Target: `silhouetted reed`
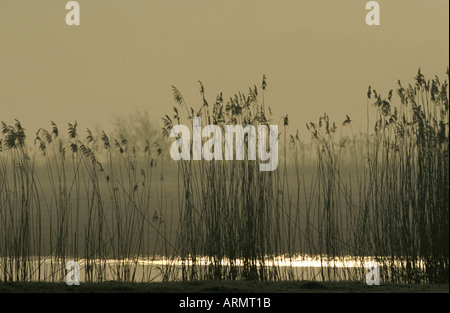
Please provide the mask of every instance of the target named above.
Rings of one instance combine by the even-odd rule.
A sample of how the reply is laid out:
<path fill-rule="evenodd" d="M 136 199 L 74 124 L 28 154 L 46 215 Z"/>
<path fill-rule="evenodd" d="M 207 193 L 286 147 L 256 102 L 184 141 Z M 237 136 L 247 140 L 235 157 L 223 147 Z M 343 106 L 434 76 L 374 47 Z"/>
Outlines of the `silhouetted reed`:
<path fill-rule="evenodd" d="M 211 103 L 200 81 L 200 107 L 189 107 L 180 91 L 173 86 L 174 112 L 164 116 L 162 134 L 167 138 L 175 125 L 183 124 L 192 125 L 193 117 L 201 117 L 204 125 L 218 125 L 223 131 L 226 125 L 279 125 L 279 164 L 275 171 L 259 171 L 261 161 L 248 159 L 248 135 L 244 137 L 244 160 L 221 161 L 189 160 L 171 161 L 167 156 L 169 140 L 155 142 L 153 138 L 139 138 L 138 146 L 124 134 L 112 136 L 104 132 L 94 133 L 87 128 L 85 137 L 80 136 L 77 123 L 69 124 L 65 134 L 52 122 L 50 131 L 38 129 L 32 145 L 27 142 L 25 130 L 18 120 L 12 126 L 2 122 L 0 145 L 0 281 L 63 280 L 66 273 L 65 264 L 70 260 L 79 261 L 86 281 L 106 280 L 131 281 L 219 279 L 228 280 L 365 280 L 365 262 L 375 260 L 381 267 L 382 281 L 409 283 L 448 283 L 449 249 L 448 219 L 449 199 L 448 141 L 449 137 L 448 82 L 437 78 L 426 80 L 419 70 L 413 84 L 405 87 L 399 82 L 396 92 L 390 90 L 385 98 L 370 86 L 367 93 L 367 118 L 376 121 L 363 132 L 354 134 L 350 115 L 341 123 L 333 122 L 327 114 L 306 125 L 311 141 L 299 131 L 288 135 L 291 116 L 274 119 L 270 107 L 264 100 L 268 80 L 264 76 L 260 87 L 250 87 L 247 93 L 239 92 L 226 100 L 220 92 Z"/>

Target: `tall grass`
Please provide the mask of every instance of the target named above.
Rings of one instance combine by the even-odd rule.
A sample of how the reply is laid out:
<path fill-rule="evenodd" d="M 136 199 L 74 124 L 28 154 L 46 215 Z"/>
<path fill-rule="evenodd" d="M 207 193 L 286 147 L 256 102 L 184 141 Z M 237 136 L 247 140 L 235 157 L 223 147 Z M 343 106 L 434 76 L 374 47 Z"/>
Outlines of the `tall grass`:
<path fill-rule="evenodd" d="M 354 132 L 350 115 L 341 123 L 336 123 L 326 114 L 306 125 L 307 136 L 300 130 L 289 136 L 290 117 L 273 118 L 270 106 L 265 100 L 267 81 L 264 75 L 261 86 L 249 88 L 247 93 L 239 92 L 226 100 L 220 92 L 211 103 L 201 82 L 199 107 L 189 107 L 178 88 L 173 87 L 174 113 L 164 116 L 162 134 L 167 137 L 176 124 L 192 125 L 193 117 L 201 117 L 203 125 L 214 124 L 224 130 L 225 125 L 279 125 L 279 167 L 272 172 L 259 171 L 260 160 L 248 160 L 246 149 L 244 160 L 222 161 L 217 160 L 205 161 L 181 160 L 176 163 L 165 156 L 170 141 L 155 142 L 150 138 L 138 138 L 137 146 L 125 133 L 112 136 L 104 132 L 94 133 L 88 129 L 81 136 L 77 122 L 68 125 L 64 132 L 52 121 L 50 130 L 38 129 L 32 145 L 26 138 L 26 132 L 18 120 L 11 126 L 3 122 L 0 149 L 0 281 L 63 280 L 66 273 L 65 265 L 70 259 L 81 263 L 85 281 L 119 280 L 132 281 L 217 279 L 232 280 L 365 280 L 364 262 L 374 260 L 380 264 L 383 281 L 415 283 L 448 283 L 448 215 L 449 201 L 448 134 L 448 83 L 437 78 L 426 80 L 419 70 L 414 82 L 406 87 L 399 82 L 396 92 L 390 90 L 385 98 L 370 87 L 367 93 L 367 120 L 376 121 L 363 132 Z"/>
<path fill-rule="evenodd" d="M 140 151 L 142 157 L 138 161 L 136 147 L 128 147 L 126 138 L 122 136 L 111 143 L 106 133 L 96 136 L 88 129 L 84 140 L 79 137 L 77 123 L 68 125 L 67 136 L 62 135 L 56 124 L 52 123 L 52 131 L 41 129 L 37 132 L 32 150 L 26 146 L 25 131 L 17 120 L 14 126 L 2 125 L 3 138 L 0 165 L 0 222 L 1 241 L 0 246 L 0 280 L 46 280 L 59 281 L 65 277 L 65 265 L 68 260 L 81 261 L 86 281 L 103 281 L 108 271 L 109 279 L 134 281 L 139 260 L 156 255 L 168 257 L 170 243 L 168 226 L 162 218 L 166 214 L 167 204 L 161 201 L 165 196 L 165 191 L 161 189 L 162 182 L 156 190 L 151 185 L 163 180 L 162 168 L 158 163 L 160 151 L 149 144 Z M 140 279 L 152 280 L 159 273 L 153 268 L 146 267 Z M 158 196 L 159 201 L 153 201 Z"/>
<path fill-rule="evenodd" d="M 427 81 L 419 70 L 414 83 L 405 89 L 399 81 L 397 91 L 400 102 L 393 104 L 394 91 L 390 90 L 386 99 L 369 87 L 368 100 L 375 109 L 375 123 L 373 133 L 366 133 L 366 148 L 361 144 L 355 149 L 358 140 L 352 135 L 348 142 L 348 151 L 354 151 L 353 160 L 354 165 L 350 178 L 346 180 L 341 169 L 343 152 L 347 138 L 336 139 L 337 128 L 326 115 L 321 117 L 318 124 L 310 123 L 308 127 L 316 143 L 318 160 L 317 175 L 319 189 L 317 221 L 319 253 L 334 256 L 348 253 L 361 257 L 372 256 L 383 266 L 386 280 L 402 282 L 448 282 L 448 173 L 448 81 L 441 83 L 438 77 Z M 351 127 L 351 121 L 348 115 L 341 127 Z"/>
<path fill-rule="evenodd" d="M 304 146 L 298 133 L 291 135 L 288 146 L 286 132 L 287 116 L 279 121 L 284 129 L 281 140 L 283 145 L 281 166 L 272 173 L 262 173 L 256 170 L 258 161 L 178 161 L 181 186 L 179 198 L 182 215 L 180 234 L 183 259 L 188 260 L 183 278 L 250 279 L 284 279 L 293 277 L 292 268 L 285 268 L 299 255 L 318 255 L 321 265 L 319 275 L 320 279 L 365 279 L 364 261 L 370 259 L 376 260 L 383 269 L 383 280 L 400 282 L 448 282 L 448 81 L 441 83 L 438 77 L 427 81 L 419 71 L 414 84 L 405 89 L 399 82 L 397 92 L 400 102 L 393 104 L 394 91 L 390 90 L 386 99 L 369 87 L 367 96 L 368 115 L 371 104 L 375 111 L 375 124 L 372 132 L 354 136 L 349 115 L 339 127 L 325 113 L 317 122 L 306 125 L 312 136 L 316 159 L 316 172 L 306 178 L 300 165 L 300 151 Z M 224 105 L 221 93 L 212 105 L 208 104 L 201 82 L 202 105 L 197 109 L 187 106 L 179 90 L 174 87 L 174 99 L 182 110 L 188 112 L 184 120 L 189 121 L 195 116 L 201 116 L 206 124 L 212 123 L 221 127 L 230 124 L 269 124 L 271 115 L 265 113 L 266 104 L 258 102 L 258 92 L 262 98 L 267 85 L 264 79 L 261 89 L 251 88 L 247 94 L 237 93 Z M 361 260 L 360 266 L 344 272 L 338 268 L 336 261 L 345 262 L 349 255 Z M 166 115 L 163 133 L 167 135 L 173 125 L 180 122 L 179 110 L 175 106 L 173 119 Z M 197 265 L 197 255 L 208 255 L 207 268 Z M 277 260 L 281 255 L 284 259 L 282 271 L 280 264 L 269 260 Z M 295 178 L 287 174 L 293 167 Z M 237 260 L 241 260 L 243 266 L 235 267 Z"/>
<path fill-rule="evenodd" d="M 244 161 L 204 161 L 180 160 L 178 169 L 180 181 L 179 196 L 180 220 L 177 246 L 182 260 L 186 262 L 183 268 L 183 279 L 266 279 L 272 274 L 274 279 L 278 274 L 265 268 L 266 258 L 271 258 L 276 252 L 280 252 L 280 225 L 273 224 L 274 218 L 279 215 L 277 202 L 276 177 L 271 172 L 259 172 L 259 161 L 248 161 L 246 149 Z M 210 104 L 206 99 L 203 85 L 200 82 L 200 91 L 203 105 L 197 110 L 188 107 L 178 89 L 173 86 L 174 98 L 180 107 L 187 112 L 186 120 L 190 121 L 195 117 L 201 117 L 205 124 L 219 125 L 223 130 L 225 125 L 254 125 L 259 124 L 268 125 L 270 119 L 266 115 L 264 102 L 258 103 L 258 87 L 251 88 L 248 95 L 241 93 L 234 95 L 226 104 L 221 94 L 217 96 L 215 102 Z M 173 118 L 165 116 L 163 133 L 168 135 L 174 124 L 179 124 L 182 119 L 177 107 L 173 107 L 175 113 Z M 202 262 L 197 256 L 208 256 L 207 266 L 201 266 Z M 266 87 L 262 87 L 261 92 L 264 93 Z M 245 137 L 246 143 L 249 137 Z"/>

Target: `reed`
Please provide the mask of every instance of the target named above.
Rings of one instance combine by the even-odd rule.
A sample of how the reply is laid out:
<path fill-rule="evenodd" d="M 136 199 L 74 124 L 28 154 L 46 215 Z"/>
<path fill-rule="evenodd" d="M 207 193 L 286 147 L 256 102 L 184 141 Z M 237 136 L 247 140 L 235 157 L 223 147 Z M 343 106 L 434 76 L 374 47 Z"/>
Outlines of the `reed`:
<path fill-rule="evenodd" d="M 438 77 L 427 80 L 419 70 L 413 82 L 404 88 L 401 83 L 384 97 L 370 86 L 367 93 L 367 130 L 359 133 L 353 130 L 350 115 L 341 123 L 334 122 L 326 113 L 306 126 L 306 136 L 301 129 L 290 135 L 290 117 L 274 118 L 265 97 L 268 84 L 265 75 L 259 87 L 253 86 L 246 93 L 238 92 L 226 100 L 221 92 L 209 102 L 203 83 L 199 82 L 200 106 L 189 107 L 181 92 L 173 86 L 174 111 L 163 118 L 162 136 L 168 137 L 174 125 L 190 124 L 195 116 L 224 130 L 226 125 L 260 125 L 279 124 L 279 166 L 272 172 L 259 172 L 260 160 L 248 160 L 248 136 L 245 137 L 244 160 L 222 161 L 217 160 L 205 161 L 181 160 L 175 163 L 166 156 L 170 141 L 157 137 L 145 117 L 139 117 L 139 132 L 127 132 L 122 121 L 117 134 L 95 133 L 88 129 L 81 135 L 76 121 L 63 131 L 52 121 L 50 130 L 38 129 L 32 145 L 26 138 L 26 132 L 18 120 L 12 126 L 3 122 L 0 146 L 0 281 L 64 280 L 66 274 L 65 263 L 70 260 L 79 261 L 85 281 L 167 281 L 208 279 L 231 280 L 365 280 L 365 261 L 374 260 L 381 266 L 382 280 L 386 282 L 415 283 L 448 283 L 448 226 L 449 190 L 448 146 L 449 133 L 448 78 L 442 83 Z M 148 131 L 149 139 L 139 135 Z"/>
<path fill-rule="evenodd" d="M 162 167 L 157 168 L 160 153 L 148 145 L 142 152 L 143 157 L 138 161 L 136 149 L 132 147 L 128 149 L 126 137 L 121 136 L 120 141 L 113 139 L 116 145 L 110 145 L 108 136 L 103 132 L 101 136 L 95 136 L 88 128 L 86 138 L 80 138 L 76 123 L 68 125 L 67 136 L 62 135 L 56 124 L 52 123 L 52 131 L 41 129 L 36 133 L 33 149 L 27 148 L 25 131 L 17 120 L 13 127 L 3 123 L 0 162 L 0 201 L 1 238 L 0 249 L 0 280 L 9 281 L 51 280 L 62 281 L 66 274 L 65 264 L 69 260 L 80 261 L 86 281 L 101 281 L 107 279 L 134 282 L 139 260 L 143 258 L 149 260 L 156 255 L 168 258 L 170 242 L 165 237 L 169 235 L 165 220 L 167 204 L 161 201 L 165 196 Z M 155 170 L 161 170 L 161 181 L 156 191 L 157 195 L 153 196 L 151 186 Z M 142 277 L 152 280 L 158 274 L 154 268 L 146 267 Z"/>

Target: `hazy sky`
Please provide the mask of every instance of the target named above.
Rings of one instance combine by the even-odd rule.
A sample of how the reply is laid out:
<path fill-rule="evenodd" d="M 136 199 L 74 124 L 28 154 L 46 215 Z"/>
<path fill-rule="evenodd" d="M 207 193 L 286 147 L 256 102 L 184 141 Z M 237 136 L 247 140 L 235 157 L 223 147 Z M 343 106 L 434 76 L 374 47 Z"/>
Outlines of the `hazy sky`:
<path fill-rule="evenodd" d="M 396 87 L 397 79 L 409 83 L 420 66 L 425 76 L 444 75 L 449 62 L 449 0 L 380 0 L 381 26 L 369 26 L 365 24 L 366 0 L 157 0 L 79 0 L 81 11 L 81 26 L 66 26 L 66 0 L 0 0 L 0 120 L 12 124 L 18 118 L 26 129 L 34 132 L 40 127 L 49 127 L 51 119 L 61 125 L 77 120 L 81 127 L 108 129 L 114 117 L 138 110 L 148 111 L 158 123 L 162 115 L 173 110 L 171 85 L 175 85 L 183 94 L 189 104 L 197 106 L 200 102 L 198 79 L 204 83 L 207 97 L 212 101 L 221 90 L 226 98 L 238 91 L 247 91 L 249 86 L 260 85 L 264 73 L 268 79 L 266 101 L 273 109 L 275 116 L 289 115 L 293 133 L 297 126 L 306 135 L 304 123 L 318 118 L 324 111 L 340 124 L 349 114 L 358 128 L 365 125 L 366 90 L 369 85 L 384 94 Z"/>

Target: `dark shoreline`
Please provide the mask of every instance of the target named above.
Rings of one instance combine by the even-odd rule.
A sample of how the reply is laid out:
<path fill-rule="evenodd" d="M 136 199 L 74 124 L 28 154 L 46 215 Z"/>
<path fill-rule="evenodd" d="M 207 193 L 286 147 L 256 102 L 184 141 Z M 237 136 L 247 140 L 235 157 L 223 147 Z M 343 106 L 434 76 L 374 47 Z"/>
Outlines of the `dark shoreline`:
<path fill-rule="evenodd" d="M 275 282 L 241 281 L 205 281 L 138 283 L 108 281 L 110 282 L 88 283 L 82 283 L 78 286 L 69 286 L 64 282 L 0 282 L 0 293 L 231 293 L 342 293 L 449 293 L 449 284 L 396 284 L 392 283 L 382 284 L 378 286 L 370 286 L 362 282 L 319 282 L 297 281 Z"/>

